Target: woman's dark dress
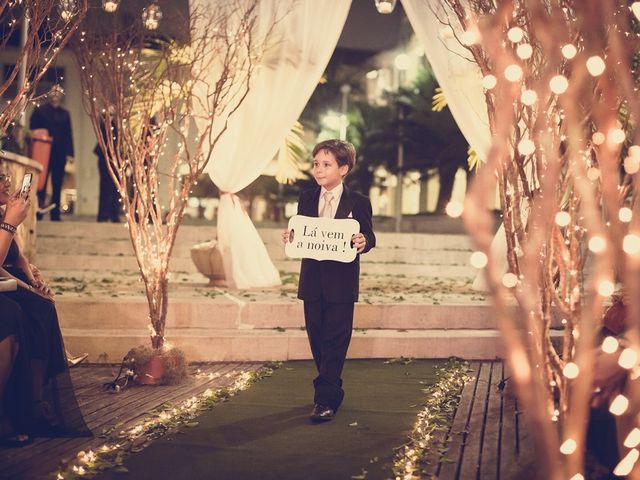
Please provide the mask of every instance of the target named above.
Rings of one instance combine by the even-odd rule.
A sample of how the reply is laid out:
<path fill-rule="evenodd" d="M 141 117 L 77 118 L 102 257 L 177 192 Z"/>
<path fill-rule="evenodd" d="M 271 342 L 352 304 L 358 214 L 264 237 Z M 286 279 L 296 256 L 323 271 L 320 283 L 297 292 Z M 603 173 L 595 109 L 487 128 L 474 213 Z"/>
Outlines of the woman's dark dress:
<path fill-rule="evenodd" d="M 43 400 L 45 405 L 30 414 L 37 417 L 43 414 L 45 418 L 35 418 L 27 419 L 11 418 L 17 426 L 32 423 L 33 427 L 28 433 L 45 436 L 79 436 L 90 435 L 76 400 L 66 360 L 65 351 L 54 302 L 48 300 L 29 290 L 20 287 L 15 291 L 1 293 L 3 307 L 8 301 L 23 312 L 17 319 L 11 314 L 11 319 L 5 322 L 5 312 L 3 308 L 0 323 L 9 325 L 11 331 L 18 332 L 21 355 L 27 359 L 14 365 L 12 376 L 31 379 L 31 360 L 43 361 L 44 383 Z M 12 242 L 3 267 L 10 274 L 28 283 L 30 282 L 22 270 L 15 266 L 19 253 L 17 244 Z M 15 401 L 33 404 L 33 393 L 30 393 L 29 401 L 23 398 L 8 398 L 7 405 Z M 24 388 L 20 393 L 16 388 L 7 390 L 7 396 L 25 394 Z"/>

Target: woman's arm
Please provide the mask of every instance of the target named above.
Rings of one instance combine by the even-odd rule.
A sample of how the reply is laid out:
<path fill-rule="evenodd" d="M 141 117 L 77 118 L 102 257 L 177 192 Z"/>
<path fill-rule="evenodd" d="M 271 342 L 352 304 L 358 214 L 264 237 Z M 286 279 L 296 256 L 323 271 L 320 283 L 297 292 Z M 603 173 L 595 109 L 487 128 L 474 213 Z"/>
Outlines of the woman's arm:
<path fill-rule="evenodd" d="M 0 229 L 0 266 L 4 263 L 5 259 L 14 236 L 12 227 L 16 227 L 22 223 L 26 218 L 30 202 L 29 198 L 22 195 L 17 191 L 9 198 L 4 217 L 0 222 L 7 224 Z"/>
<path fill-rule="evenodd" d="M 22 280 L 16 277 L 6 270 L 0 267 L 0 276 L 12 278 L 16 280 L 18 287 L 23 289 L 28 290 L 36 294 L 49 301 L 53 301 L 53 295 L 47 285 L 45 285 L 46 290 L 42 288 L 38 289 L 33 286 L 28 284 Z M 48 291 L 50 293 L 45 293 Z"/>

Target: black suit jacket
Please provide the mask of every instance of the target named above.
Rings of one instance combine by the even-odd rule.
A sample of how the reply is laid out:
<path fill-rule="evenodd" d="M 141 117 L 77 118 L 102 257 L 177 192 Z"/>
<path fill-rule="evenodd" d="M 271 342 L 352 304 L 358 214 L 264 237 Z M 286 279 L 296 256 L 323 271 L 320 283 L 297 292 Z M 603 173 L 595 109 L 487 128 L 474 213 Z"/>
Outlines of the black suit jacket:
<path fill-rule="evenodd" d="M 333 303 L 349 303 L 358 301 L 360 268 L 359 261 L 360 253 L 352 262 L 348 263 L 327 260 L 321 261 L 310 259 L 302 259 L 301 266 L 298 293 L 298 298 L 307 301 L 317 301 L 321 299 Z M 376 240 L 372 225 L 372 207 L 368 197 L 344 187 L 335 215 L 335 219 L 346 219 L 350 215 L 360 223 L 360 231 L 366 239 L 365 253 L 375 246 Z M 318 207 L 321 189 L 319 186 L 301 193 L 298 205 L 298 214 L 313 217 L 319 217 Z"/>
<path fill-rule="evenodd" d="M 39 107 L 34 110 L 30 119 L 30 129 L 44 128 L 48 130 L 50 136 L 53 137 L 51 153 L 51 161 L 64 164 L 67 156 L 74 157 L 73 138 L 72 133 L 71 118 L 69 112 L 63 107 L 55 107 L 48 103 Z"/>

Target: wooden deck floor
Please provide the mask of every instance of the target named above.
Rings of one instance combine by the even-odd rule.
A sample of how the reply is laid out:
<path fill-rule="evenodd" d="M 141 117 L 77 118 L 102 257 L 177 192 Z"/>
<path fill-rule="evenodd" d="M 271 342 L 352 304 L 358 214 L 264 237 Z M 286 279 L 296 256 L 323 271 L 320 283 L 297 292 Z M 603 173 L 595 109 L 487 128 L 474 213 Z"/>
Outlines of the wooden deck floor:
<path fill-rule="evenodd" d="M 446 451 L 439 459 L 435 454 L 428 474 L 441 480 L 532 480 L 538 478 L 535 466 L 535 454 L 532 440 L 527 430 L 525 417 L 519 409 L 517 400 L 510 377 L 502 361 L 485 362 L 471 362 L 474 379 L 465 385 L 450 431 L 438 439 L 437 448 L 433 451 Z"/>
<path fill-rule="evenodd" d="M 71 371 L 77 397 L 87 424 L 97 437 L 91 438 L 78 438 L 38 439 L 31 445 L 15 450 L 0 450 L 0 478 L 14 480 L 25 479 L 55 478 L 49 474 L 57 468 L 61 459 L 70 459 L 80 450 L 94 450 L 105 443 L 99 436 L 104 430 L 119 424 L 123 430 L 137 423 L 154 409 L 167 402 L 177 403 L 204 392 L 207 388 L 216 389 L 230 385 L 236 378 L 238 373 L 245 371 L 253 371 L 259 368 L 262 363 L 215 363 L 190 366 L 190 375 L 188 380 L 177 386 L 167 386 L 147 387 L 135 386 L 129 387 L 118 393 L 109 393 L 103 390 L 102 385 L 114 378 L 119 368 L 112 366 L 82 365 L 75 367 Z"/>

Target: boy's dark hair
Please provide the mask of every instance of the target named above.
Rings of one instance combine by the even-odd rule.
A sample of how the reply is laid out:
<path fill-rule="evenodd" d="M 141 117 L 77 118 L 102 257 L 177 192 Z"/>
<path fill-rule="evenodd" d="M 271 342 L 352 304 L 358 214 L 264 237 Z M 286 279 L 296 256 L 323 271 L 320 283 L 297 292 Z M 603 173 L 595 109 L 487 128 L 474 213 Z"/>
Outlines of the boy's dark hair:
<path fill-rule="evenodd" d="M 352 170 L 355 165 L 355 156 L 356 154 L 355 147 L 349 142 L 337 139 L 330 139 L 319 143 L 313 148 L 312 156 L 315 157 L 318 152 L 322 150 L 332 153 L 334 155 L 339 166 L 348 165 L 348 172 Z"/>

